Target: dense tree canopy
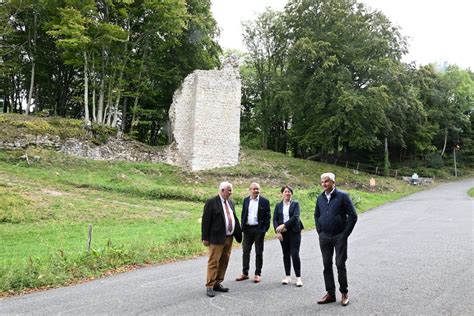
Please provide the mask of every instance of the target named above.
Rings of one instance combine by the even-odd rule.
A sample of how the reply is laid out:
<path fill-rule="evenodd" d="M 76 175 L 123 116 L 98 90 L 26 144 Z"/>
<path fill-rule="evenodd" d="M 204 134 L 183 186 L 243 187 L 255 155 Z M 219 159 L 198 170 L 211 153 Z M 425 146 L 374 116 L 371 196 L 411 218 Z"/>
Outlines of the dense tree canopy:
<path fill-rule="evenodd" d="M 215 39 L 218 33 L 217 25 L 210 12 L 210 0 L 108 0 L 92 1 L 66 0 L 30 1 L 8 0 L 3 3 L 0 11 L 1 27 L 0 66 L 0 91 L 5 112 L 33 112 L 59 116 L 83 117 L 87 123 L 106 124 L 113 127 L 120 124 L 122 129 L 151 144 L 158 144 L 168 141 L 162 129 L 167 119 L 167 113 L 174 91 L 185 76 L 196 69 L 208 69 L 216 67 L 219 63 L 220 48 Z M 29 105 L 25 107 L 25 99 Z"/>
<path fill-rule="evenodd" d="M 406 41 L 398 29 L 381 12 L 368 10 L 364 5 L 354 0 L 290 0 L 283 12 L 267 11 L 245 25 L 244 36 L 249 53 L 243 70 L 244 88 L 244 99 L 242 132 L 244 141 L 250 138 L 246 135 L 258 135 L 263 147 L 304 157 L 316 155 L 363 159 L 367 161 L 383 161 L 385 139 L 387 139 L 391 160 L 418 159 L 435 152 L 443 156 L 446 148 L 465 141 L 472 132 L 473 87 L 472 72 L 454 66 L 438 69 L 431 65 L 419 68 L 401 61 L 407 50 Z"/>

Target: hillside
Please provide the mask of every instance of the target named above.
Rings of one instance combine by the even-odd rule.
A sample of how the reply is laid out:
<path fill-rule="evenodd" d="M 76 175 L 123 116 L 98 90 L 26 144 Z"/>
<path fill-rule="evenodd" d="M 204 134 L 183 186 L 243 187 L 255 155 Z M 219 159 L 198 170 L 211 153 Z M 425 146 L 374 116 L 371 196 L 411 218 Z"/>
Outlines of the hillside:
<path fill-rule="evenodd" d="M 375 192 L 369 192 L 367 188 L 370 175 L 354 174 L 351 170 L 324 164 L 292 158 L 274 152 L 242 149 L 239 166 L 192 173 L 165 164 L 95 161 L 65 156 L 54 151 L 40 148 L 13 151 L 0 150 L 0 280 L 0 291 L 4 295 L 34 288 L 57 286 L 128 269 L 137 265 L 156 263 L 202 255 L 206 249 L 200 244 L 200 219 L 204 200 L 217 193 L 218 183 L 226 179 L 234 184 L 234 198 L 240 216 L 241 202 L 251 181 L 258 181 L 262 187 L 262 194 L 269 198 L 273 207 L 280 198 L 279 188 L 285 183 L 295 187 L 295 198 L 302 204 L 302 219 L 308 230 L 314 227 L 313 218 L 314 200 L 319 191 L 319 176 L 322 172 L 335 171 L 339 187 L 350 192 L 359 212 L 411 193 L 421 188 L 412 187 L 401 181 L 390 178 L 376 177 L 377 187 Z M 93 225 L 91 251 L 87 251 L 88 225 Z M 22 158 L 26 153 L 35 158 L 28 161 Z M 18 133 L 10 129 L 10 134 Z M 271 231 L 267 237 L 273 238 Z"/>

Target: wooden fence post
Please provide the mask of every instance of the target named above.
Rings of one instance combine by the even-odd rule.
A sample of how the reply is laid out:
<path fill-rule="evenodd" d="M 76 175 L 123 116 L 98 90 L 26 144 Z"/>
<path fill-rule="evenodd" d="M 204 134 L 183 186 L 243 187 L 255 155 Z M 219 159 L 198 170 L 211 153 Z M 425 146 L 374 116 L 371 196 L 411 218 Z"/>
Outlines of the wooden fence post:
<path fill-rule="evenodd" d="M 88 237 L 87 246 L 87 250 L 88 254 L 90 252 L 92 237 L 92 224 L 89 224 L 88 227 Z"/>

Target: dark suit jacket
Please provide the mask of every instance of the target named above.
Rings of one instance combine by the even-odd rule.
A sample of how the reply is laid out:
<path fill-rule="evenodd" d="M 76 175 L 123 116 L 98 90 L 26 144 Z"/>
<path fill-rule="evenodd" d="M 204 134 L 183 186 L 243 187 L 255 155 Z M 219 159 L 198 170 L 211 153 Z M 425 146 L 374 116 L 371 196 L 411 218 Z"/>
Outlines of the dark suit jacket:
<path fill-rule="evenodd" d="M 224 210 L 221 201 L 219 194 L 206 202 L 203 212 L 201 229 L 202 233 L 202 240 L 206 240 L 210 242 L 210 244 L 224 244 L 226 236 L 226 230 Z M 241 227 L 238 219 L 235 213 L 235 208 L 233 203 L 230 199 L 228 201 L 231 207 L 235 224 L 233 235 L 237 242 L 242 242 L 242 236 Z"/>
<path fill-rule="evenodd" d="M 260 195 L 259 197 L 257 217 L 258 223 L 258 227 L 259 231 L 263 233 L 267 232 L 270 226 L 271 213 L 269 200 Z M 250 197 L 246 197 L 243 202 L 243 205 L 241 217 L 242 230 L 245 233 L 248 216 L 248 212 Z"/>
<path fill-rule="evenodd" d="M 300 220 L 300 209 L 298 201 L 291 201 L 289 212 L 289 220 L 286 222 L 284 222 L 283 217 L 283 202 L 280 202 L 275 206 L 273 218 L 273 225 L 275 230 L 281 224 L 285 224 L 287 231 L 291 231 L 297 233 L 301 232 L 301 229 L 303 229 L 302 224 Z"/>

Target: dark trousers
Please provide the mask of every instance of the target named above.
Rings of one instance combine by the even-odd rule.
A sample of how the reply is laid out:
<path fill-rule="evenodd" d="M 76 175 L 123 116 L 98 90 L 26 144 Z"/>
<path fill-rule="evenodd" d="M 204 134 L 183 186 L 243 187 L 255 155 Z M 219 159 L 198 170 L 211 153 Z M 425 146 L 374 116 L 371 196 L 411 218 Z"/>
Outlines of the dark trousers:
<path fill-rule="evenodd" d="M 255 264 L 255 275 L 261 276 L 261 272 L 263 264 L 263 260 L 264 242 L 265 232 L 259 231 L 258 226 L 249 226 L 245 226 L 242 245 L 243 251 L 243 256 L 242 260 L 243 268 L 242 272 L 244 275 L 248 275 L 249 269 L 250 256 L 253 244 L 255 244 L 256 263 Z"/>
<path fill-rule="evenodd" d="M 286 231 L 288 232 L 283 233 L 283 239 L 284 240 L 280 241 L 282 249 L 283 255 L 283 260 L 285 272 L 286 275 L 289 276 L 291 272 L 291 261 L 293 262 L 293 266 L 296 277 L 301 277 L 301 263 L 299 255 L 299 251 L 301 242 L 301 233 L 295 233 L 290 231 Z"/>
<path fill-rule="evenodd" d="M 335 259 L 338 275 L 339 289 L 341 293 L 346 294 L 348 291 L 348 287 L 346 267 L 345 263 L 347 259 L 347 238 L 341 234 L 330 236 L 324 233 L 319 233 L 319 240 L 322 256 L 324 268 L 323 272 L 326 290 L 329 294 L 335 297 L 335 284 L 333 272 L 333 260 L 334 250 L 336 254 Z"/>

